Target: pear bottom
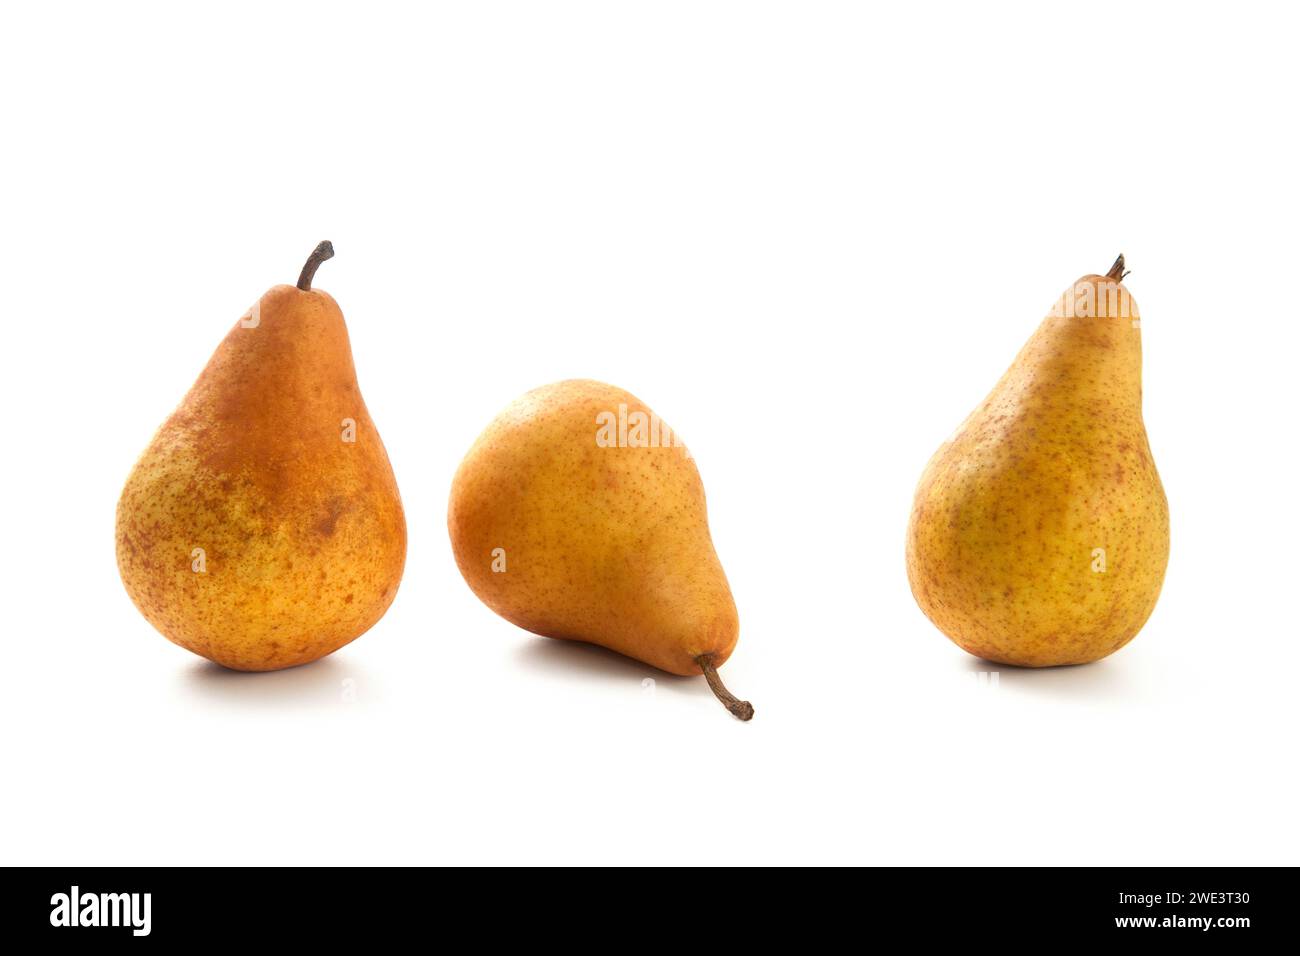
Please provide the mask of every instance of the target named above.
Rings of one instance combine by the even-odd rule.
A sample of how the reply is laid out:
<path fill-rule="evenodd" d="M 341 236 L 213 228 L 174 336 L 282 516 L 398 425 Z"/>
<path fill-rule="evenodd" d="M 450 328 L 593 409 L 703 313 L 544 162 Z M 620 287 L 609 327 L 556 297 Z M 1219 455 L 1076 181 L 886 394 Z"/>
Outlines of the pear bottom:
<path fill-rule="evenodd" d="M 1136 541 L 1131 548 L 1115 548 L 1120 565 L 1104 573 L 1091 572 L 1083 546 L 1061 549 L 1059 563 L 1006 560 L 1015 549 L 999 548 L 984 557 L 968 543 L 949 538 L 947 520 L 934 522 L 923 506 L 910 527 L 907 560 L 909 582 L 920 608 L 942 633 L 969 654 L 996 663 L 1033 668 L 1092 663 L 1117 651 L 1136 637 L 1155 607 L 1167 554 L 1167 534 Z M 1124 571 L 1143 582 L 1141 586 L 1125 586 Z"/>
<path fill-rule="evenodd" d="M 119 570 L 129 596 L 148 621 L 171 642 L 226 667 L 242 671 L 270 671 L 305 664 L 325 656 L 362 635 L 380 619 L 395 598 L 405 559 L 405 524 L 397 501 L 376 503 L 373 496 L 340 495 L 334 486 L 304 487 L 282 502 L 261 496 L 251 482 L 227 476 L 195 479 L 188 449 L 165 446 L 138 466 L 124 489 L 117 516 L 117 554 Z"/>

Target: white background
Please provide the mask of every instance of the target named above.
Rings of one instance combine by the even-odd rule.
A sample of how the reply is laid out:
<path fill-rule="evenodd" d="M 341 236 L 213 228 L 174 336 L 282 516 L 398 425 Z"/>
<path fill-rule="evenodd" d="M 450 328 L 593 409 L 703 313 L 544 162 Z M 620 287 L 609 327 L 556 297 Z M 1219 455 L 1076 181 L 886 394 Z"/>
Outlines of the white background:
<path fill-rule="evenodd" d="M 248 6 L 30 5 L 6 13 L 0 39 L 5 539 L 0 848 L 5 863 L 804 863 L 1297 864 L 1296 392 L 1298 235 L 1295 19 L 1280 5 L 908 5 L 659 3 Z M 411 536 L 405 580 L 389 615 L 357 642 L 315 665 L 265 676 L 228 673 L 166 642 L 135 610 L 119 582 L 113 555 L 114 503 L 132 463 L 240 314 L 272 284 L 290 282 L 320 238 L 338 249 L 316 278 L 345 310 L 361 382 L 402 488 Z M 1144 320 L 1146 421 L 1173 512 L 1173 550 L 1162 599 L 1130 647 L 1092 667 L 1001 674 L 997 688 L 917 610 L 904 575 L 903 540 L 914 485 L 929 455 L 989 389 L 1062 290 L 1125 252 Z M 482 607 L 455 570 L 444 525 L 449 482 L 462 454 L 503 405 L 530 387 L 572 376 L 597 377 L 636 392 L 688 440 L 708 488 L 713 534 L 740 608 L 743 636 L 723 675 L 758 711 L 749 725 L 730 719 L 700 680 L 673 678 L 607 652 L 533 638 Z"/>

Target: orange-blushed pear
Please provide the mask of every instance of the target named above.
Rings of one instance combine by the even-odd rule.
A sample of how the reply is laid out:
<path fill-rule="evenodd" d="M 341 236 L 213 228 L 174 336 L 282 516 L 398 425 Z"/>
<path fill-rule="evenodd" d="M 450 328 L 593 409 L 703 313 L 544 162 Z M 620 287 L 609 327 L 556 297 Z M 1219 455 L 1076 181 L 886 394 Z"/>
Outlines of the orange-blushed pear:
<path fill-rule="evenodd" d="M 330 243 L 322 241 L 309 258 L 296 285 L 274 286 L 235 324 L 172 416 L 165 421 L 131 471 L 117 507 L 116 547 L 119 570 L 127 592 L 147 620 L 171 642 L 237 671 L 267 671 L 315 661 L 352 641 L 377 623 L 393 601 L 403 572 L 407 539 L 403 507 L 388 456 L 360 393 L 343 315 L 332 296 L 311 286 L 316 269 L 334 254 Z"/>
<path fill-rule="evenodd" d="M 672 430 L 636 397 L 614 386 L 591 380 L 568 380 L 530 391 L 505 409 L 472 445 L 453 479 L 448 512 L 449 532 L 457 564 L 470 587 L 487 606 L 516 625 L 543 636 L 598 644 L 673 674 L 704 675 L 714 693 L 736 718 L 750 720 L 754 708 L 727 691 L 717 672 L 736 646 L 739 630 L 737 610 L 709 531 L 703 486 L 695 462 Z"/>

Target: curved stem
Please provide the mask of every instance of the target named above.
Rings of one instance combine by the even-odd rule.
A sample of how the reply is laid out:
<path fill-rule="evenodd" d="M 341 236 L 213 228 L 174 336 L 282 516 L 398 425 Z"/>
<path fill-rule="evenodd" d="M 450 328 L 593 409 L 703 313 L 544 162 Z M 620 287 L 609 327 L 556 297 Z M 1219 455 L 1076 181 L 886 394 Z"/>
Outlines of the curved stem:
<path fill-rule="evenodd" d="M 743 721 L 749 721 L 753 716 L 755 708 L 747 701 L 740 700 L 730 693 L 723 683 L 713 663 L 713 657 L 710 653 L 695 657 L 695 662 L 700 666 L 712 691 L 732 715 Z"/>
<path fill-rule="evenodd" d="M 1125 258 L 1123 254 L 1120 254 L 1105 277 L 1113 280 L 1120 281 L 1124 276 L 1128 274 L 1125 270 Z"/>
<path fill-rule="evenodd" d="M 314 275 L 321 264 L 334 256 L 334 250 L 331 242 L 327 240 L 319 243 L 308 258 L 303 268 L 297 283 L 297 288 L 303 291 L 310 291 Z"/>

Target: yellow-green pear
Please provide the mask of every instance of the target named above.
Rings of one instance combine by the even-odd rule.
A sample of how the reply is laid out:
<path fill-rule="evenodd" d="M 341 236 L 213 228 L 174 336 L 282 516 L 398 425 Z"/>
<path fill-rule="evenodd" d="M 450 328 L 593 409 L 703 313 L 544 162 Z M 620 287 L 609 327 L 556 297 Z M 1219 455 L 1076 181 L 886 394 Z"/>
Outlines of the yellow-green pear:
<path fill-rule="evenodd" d="M 235 324 L 183 401 L 154 437 L 129 476 L 117 507 L 117 561 L 127 592 L 148 621 L 172 642 L 229 668 L 248 671 L 273 670 L 314 661 L 355 639 L 378 621 L 395 597 L 405 561 L 406 529 L 402 505 L 388 457 L 359 391 L 344 316 L 331 296 L 310 286 L 317 267 L 334 253 L 326 241 L 312 253 L 296 285 L 274 286 Z"/>
<path fill-rule="evenodd" d="M 716 673 L 736 646 L 739 629 L 737 611 L 709 532 L 703 486 L 693 459 L 672 430 L 635 396 L 613 386 L 590 380 L 569 380 L 537 389 L 518 399 L 495 419 L 472 446 L 455 475 L 449 500 L 448 527 L 457 564 L 470 587 L 491 609 L 518 626 L 543 636 L 598 644 L 676 675 L 704 675 L 714 692 L 734 716 L 746 721 L 753 716 L 753 706 L 730 695 Z"/>
<path fill-rule="evenodd" d="M 1125 646 L 1145 624 L 1160 594 L 1169 552 L 1169 516 L 1165 494 L 1151 453 L 1142 414 L 1141 325 L 1137 306 L 1122 283 L 1125 262 L 1121 255 L 1107 275 L 1085 275 L 1063 295 L 993 390 L 930 460 L 917 489 L 907 535 L 906 558 L 910 585 L 922 610 L 944 634 L 969 653 L 999 663 L 1034 667 L 1093 662 Z"/>

